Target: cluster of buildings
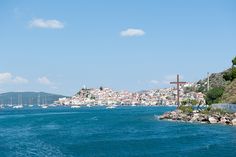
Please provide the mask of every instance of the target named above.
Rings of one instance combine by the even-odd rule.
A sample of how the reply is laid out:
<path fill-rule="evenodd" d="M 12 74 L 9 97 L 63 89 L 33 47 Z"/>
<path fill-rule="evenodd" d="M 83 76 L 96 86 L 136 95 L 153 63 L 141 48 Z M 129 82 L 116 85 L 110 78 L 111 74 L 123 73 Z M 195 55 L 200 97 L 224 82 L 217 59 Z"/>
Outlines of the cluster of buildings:
<path fill-rule="evenodd" d="M 85 88 L 81 89 L 78 93 L 70 98 L 61 98 L 55 103 L 62 105 L 71 105 L 84 106 L 84 105 L 88 106 L 103 105 L 107 106 L 118 105 L 134 105 L 132 106 L 139 105 L 151 106 L 160 105 L 176 105 L 176 101 L 177 91 L 175 88 L 169 88 L 159 89 L 149 90 L 137 92 L 119 91 L 115 91 L 109 88 L 105 88 L 102 87 L 98 88 Z M 186 92 L 185 87 L 181 85 L 180 92 L 180 101 L 187 100 L 195 100 L 200 104 L 205 104 L 204 94 L 192 91 L 190 92 Z"/>

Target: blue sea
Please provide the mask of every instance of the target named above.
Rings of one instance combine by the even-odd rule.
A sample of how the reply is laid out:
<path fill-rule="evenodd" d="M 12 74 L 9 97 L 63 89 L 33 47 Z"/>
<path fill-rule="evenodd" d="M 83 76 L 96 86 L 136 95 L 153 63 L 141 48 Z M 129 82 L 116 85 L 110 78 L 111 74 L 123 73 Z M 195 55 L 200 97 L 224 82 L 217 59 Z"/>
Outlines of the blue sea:
<path fill-rule="evenodd" d="M 167 111 L 174 110 L 174 107 L 120 107 L 113 109 L 107 109 L 100 107 L 94 107 L 90 108 L 83 108 L 77 109 L 63 108 L 41 109 L 27 109 L 9 110 L 11 109 L 0 110 L 0 157 L 190 157 L 209 157 L 213 156 L 236 157 L 236 127 L 219 125 L 194 124 L 178 122 L 160 121 L 155 118 L 155 115 L 159 115 Z"/>

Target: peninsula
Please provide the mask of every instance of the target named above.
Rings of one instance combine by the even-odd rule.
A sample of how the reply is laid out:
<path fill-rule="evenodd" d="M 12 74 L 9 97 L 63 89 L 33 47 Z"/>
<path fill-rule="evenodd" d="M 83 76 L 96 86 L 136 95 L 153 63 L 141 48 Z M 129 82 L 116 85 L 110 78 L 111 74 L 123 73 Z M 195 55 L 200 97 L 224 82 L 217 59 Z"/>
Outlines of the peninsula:
<path fill-rule="evenodd" d="M 147 90 L 138 92 L 120 91 L 115 91 L 109 88 L 99 87 L 101 88 L 83 88 L 76 94 L 70 98 L 60 98 L 58 101 L 54 102 L 61 105 L 74 106 L 84 106 L 88 105 L 90 106 L 103 105 L 107 106 L 120 105 L 134 105 L 132 106 L 141 105 L 145 106 L 172 105 L 176 105 L 176 98 L 177 94 L 175 88 L 169 88 L 159 89 Z M 200 104 L 205 104 L 204 94 L 202 92 L 198 92 L 189 90 L 187 89 L 192 88 L 197 85 L 193 83 L 188 83 L 180 87 L 180 91 L 179 93 L 181 100 L 186 100 Z"/>

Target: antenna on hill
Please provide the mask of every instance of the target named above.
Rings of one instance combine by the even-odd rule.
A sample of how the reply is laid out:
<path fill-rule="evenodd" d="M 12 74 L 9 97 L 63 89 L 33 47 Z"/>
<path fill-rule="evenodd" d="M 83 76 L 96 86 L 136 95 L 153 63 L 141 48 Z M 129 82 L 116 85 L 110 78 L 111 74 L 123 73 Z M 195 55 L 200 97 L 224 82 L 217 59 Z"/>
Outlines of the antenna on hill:
<path fill-rule="evenodd" d="M 207 76 L 207 91 L 209 91 L 210 87 L 210 73 L 208 71 Z"/>

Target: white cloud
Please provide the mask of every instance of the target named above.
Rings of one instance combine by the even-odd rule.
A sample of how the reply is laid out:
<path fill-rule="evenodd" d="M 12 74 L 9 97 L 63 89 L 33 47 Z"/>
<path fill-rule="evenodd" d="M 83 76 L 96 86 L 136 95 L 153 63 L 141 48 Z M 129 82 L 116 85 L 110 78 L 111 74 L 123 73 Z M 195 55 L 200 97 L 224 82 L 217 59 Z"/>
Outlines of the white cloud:
<path fill-rule="evenodd" d="M 9 83 L 24 84 L 28 83 L 29 81 L 26 79 L 22 77 L 18 76 L 13 76 L 11 73 L 7 72 L 5 73 L 0 73 L 0 84 Z"/>
<path fill-rule="evenodd" d="M 165 76 L 162 80 L 158 81 L 160 80 L 157 80 L 154 79 L 149 81 L 147 82 L 151 84 L 158 85 L 162 86 L 165 85 L 163 86 L 170 85 L 170 82 L 174 82 L 177 81 L 177 75 L 169 75 Z M 183 80 L 184 77 L 180 75 L 179 78 L 180 76 L 180 81 L 184 81 Z"/>
<path fill-rule="evenodd" d="M 150 80 L 152 81 L 148 81 L 152 84 L 159 84 L 161 82 L 157 80 Z"/>
<path fill-rule="evenodd" d="M 38 78 L 38 82 L 41 84 L 46 85 L 51 85 L 53 83 L 45 76 Z"/>
<path fill-rule="evenodd" d="M 38 18 L 39 19 L 34 19 L 29 22 L 29 26 L 33 28 L 41 28 L 56 29 L 60 29 L 64 28 L 64 25 L 61 21 L 53 19 L 54 20 L 46 20 Z"/>
<path fill-rule="evenodd" d="M 25 84 L 29 82 L 28 80 L 22 77 L 18 76 L 16 76 L 13 80 L 14 83 L 20 83 Z"/>
<path fill-rule="evenodd" d="M 5 83 L 10 82 L 12 78 L 12 74 L 10 73 L 0 73 L 0 83 Z"/>
<path fill-rule="evenodd" d="M 167 75 L 169 76 L 165 76 L 165 78 L 162 82 L 162 84 L 170 84 L 170 82 L 174 82 L 177 81 L 177 75 Z M 181 82 L 182 81 L 184 77 L 180 75 L 179 77 Z"/>
<path fill-rule="evenodd" d="M 141 29 L 128 28 L 127 30 L 124 30 L 120 32 L 120 35 L 124 37 L 128 37 L 141 36 L 145 35 L 145 32 Z"/>

